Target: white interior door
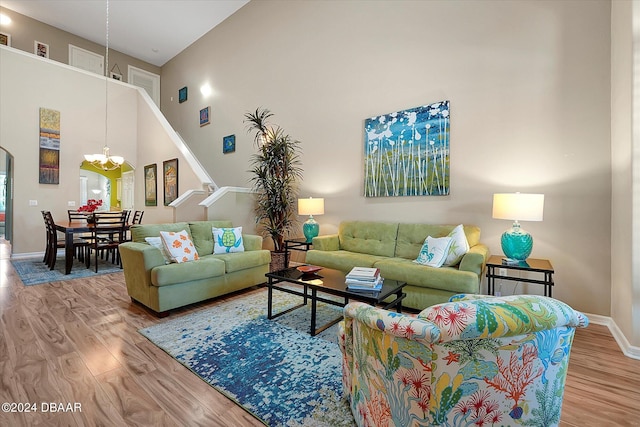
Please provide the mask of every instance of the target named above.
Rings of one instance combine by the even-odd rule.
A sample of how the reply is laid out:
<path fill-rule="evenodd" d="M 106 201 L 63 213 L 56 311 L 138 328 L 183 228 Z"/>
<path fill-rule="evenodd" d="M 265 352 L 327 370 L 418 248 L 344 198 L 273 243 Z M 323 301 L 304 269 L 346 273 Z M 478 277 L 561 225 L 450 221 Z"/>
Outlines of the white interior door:
<path fill-rule="evenodd" d="M 156 74 L 128 65 L 128 83 L 143 88 L 149 95 L 157 106 L 160 108 L 160 76 Z"/>
<path fill-rule="evenodd" d="M 104 56 L 78 47 L 73 45 L 69 44 L 69 65 L 88 71 L 93 72 L 100 75 L 104 75 Z"/>

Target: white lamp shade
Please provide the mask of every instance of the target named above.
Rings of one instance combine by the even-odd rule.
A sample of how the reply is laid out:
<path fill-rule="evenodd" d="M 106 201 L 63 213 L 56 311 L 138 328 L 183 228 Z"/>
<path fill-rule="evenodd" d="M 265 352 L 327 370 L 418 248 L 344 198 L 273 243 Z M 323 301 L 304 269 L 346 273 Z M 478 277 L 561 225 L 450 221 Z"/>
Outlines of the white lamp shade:
<path fill-rule="evenodd" d="M 493 195 L 493 210 L 492 217 L 496 219 L 504 219 L 518 221 L 543 221 L 544 198 L 544 194 L 508 193 L 499 193 Z"/>
<path fill-rule="evenodd" d="M 113 163 L 120 165 L 124 163 L 124 158 L 121 156 L 110 156 L 109 160 L 110 159 Z"/>
<path fill-rule="evenodd" d="M 309 197 L 311 198 L 298 199 L 298 215 L 320 215 L 324 214 L 324 198 L 313 198 Z"/>

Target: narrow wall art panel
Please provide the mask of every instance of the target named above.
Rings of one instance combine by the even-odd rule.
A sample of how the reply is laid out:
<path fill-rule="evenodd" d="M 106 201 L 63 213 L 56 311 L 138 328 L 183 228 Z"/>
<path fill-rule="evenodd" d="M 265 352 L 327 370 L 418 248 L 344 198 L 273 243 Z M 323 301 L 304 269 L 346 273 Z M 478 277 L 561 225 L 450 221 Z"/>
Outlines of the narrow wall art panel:
<path fill-rule="evenodd" d="M 156 164 L 144 166 L 145 188 L 145 206 L 157 206 L 157 168 Z"/>
<path fill-rule="evenodd" d="M 450 169 L 449 161 L 450 145 L 450 120 L 449 101 L 443 101 L 432 104 L 370 118 L 365 120 L 365 170 L 364 197 L 413 196 L 440 196 L 449 194 L 450 181 L 449 177 Z"/>
<path fill-rule="evenodd" d="M 39 184 L 59 184 L 60 140 L 60 112 L 58 111 L 45 108 L 40 108 L 39 158 Z"/>
<path fill-rule="evenodd" d="M 163 162 L 163 171 L 164 193 L 164 205 L 167 206 L 176 199 L 178 198 L 178 158 L 169 160 Z"/>

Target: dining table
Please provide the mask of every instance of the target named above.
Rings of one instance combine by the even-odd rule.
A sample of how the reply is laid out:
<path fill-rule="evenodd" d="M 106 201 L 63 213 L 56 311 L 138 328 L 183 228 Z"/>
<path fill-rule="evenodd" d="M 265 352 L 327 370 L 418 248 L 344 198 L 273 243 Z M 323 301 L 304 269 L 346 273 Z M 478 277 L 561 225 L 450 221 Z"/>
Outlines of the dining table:
<path fill-rule="evenodd" d="M 65 239 L 65 274 L 70 274 L 72 270 L 74 254 L 74 234 L 88 233 L 92 231 L 95 225 L 95 224 L 80 220 L 81 221 L 70 221 L 57 221 L 53 224 L 56 230 L 64 233 Z M 129 229 L 129 224 L 125 224 L 125 229 Z"/>

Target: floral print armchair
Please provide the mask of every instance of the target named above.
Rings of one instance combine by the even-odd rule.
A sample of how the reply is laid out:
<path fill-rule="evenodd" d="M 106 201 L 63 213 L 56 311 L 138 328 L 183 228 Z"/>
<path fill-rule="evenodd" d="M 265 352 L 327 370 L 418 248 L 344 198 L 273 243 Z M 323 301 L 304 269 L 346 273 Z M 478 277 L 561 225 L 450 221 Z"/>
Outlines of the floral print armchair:
<path fill-rule="evenodd" d="M 587 317 L 558 300 L 542 296 L 524 295 L 497 297 L 470 295 L 456 295 L 448 302 L 427 308 L 415 317 L 391 312 L 359 302 L 352 302 L 345 307 L 345 319 L 340 325 L 340 344 L 343 355 L 343 386 L 358 426 L 508 426 L 555 426 L 559 422 L 570 349 L 576 327 L 587 327 Z"/>

